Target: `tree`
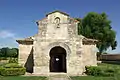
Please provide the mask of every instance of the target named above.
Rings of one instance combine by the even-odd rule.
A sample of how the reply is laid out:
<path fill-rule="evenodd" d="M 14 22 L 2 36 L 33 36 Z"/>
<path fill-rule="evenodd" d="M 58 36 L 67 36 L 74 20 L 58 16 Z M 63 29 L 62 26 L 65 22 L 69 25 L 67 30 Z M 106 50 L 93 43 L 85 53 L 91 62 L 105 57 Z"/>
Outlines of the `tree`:
<path fill-rule="evenodd" d="M 1 57 L 7 57 L 7 52 L 8 54 L 9 48 L 7 47 L 2 48 L 0 49 Z"/>
<path fill-rule="evenodd" d="M 102 13 L 100 14 L 93 12 L 88 13 L 82 20 L 81 18 L 81 20 L 77 18 L 78 22 L 79 20 L 78 27 L 78 34 L 80 34 L 88 38 L 96 39 L 100 41 L 97 43 L 97 47 L 100 53 L 104 52 L 105 51 L 110 47 L 113 49 L 111 50 L 116 49 L 117 43 L 116 39 L 115 41 L 116 36 L 116 32 L 113 30 L 112 29 L 111 24 L 110 26 L 111 22 L 112 21 L 108 20 L 108 15 L 107 17 L 106 13 Z"/>
<path fill-rule="evenodd" d="M 17 58 L 18 56 L 18 49 L 16 48 L 11 48 L 13 49 L 9 49 L 9 53 L 7 53 L 8 58 L 9 57 L 12 57 Z"/>
<path fill-rule="evenodd" d="M 18 48 L 13 48 L 3 47 L 5 48 L 1 48 L 0 51 L 0 57 L 12 57 L 17 58 L 18 56 Z"/>

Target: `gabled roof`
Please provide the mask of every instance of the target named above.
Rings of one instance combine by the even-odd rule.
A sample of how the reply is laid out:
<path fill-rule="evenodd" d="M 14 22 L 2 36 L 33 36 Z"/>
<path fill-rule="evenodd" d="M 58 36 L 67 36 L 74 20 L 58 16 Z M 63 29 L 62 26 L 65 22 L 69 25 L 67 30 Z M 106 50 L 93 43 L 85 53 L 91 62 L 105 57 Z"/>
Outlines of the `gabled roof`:
<path fill-rule="evenodd" d="M 17 40 L 18 41 L 33 41 L 32 37 L 30 37 L 26 38 Z"/>
<path fill-rule="evenodd" d="M 33 44 L 34 38 L 35 37 L 39 34 L 36 34 L 33 36 L 22 39 L 15 40 L 17 41 L 15 42 L 22 43 L 26 43 Z"/>
<path fill-rule="evenodd" d="M 60 10 L 56 10 L 54 11 L 47 14 L 46 13 L 46 17 L 51 14 L 57 12 L 58 12 L 67 16 L 69 16 L 67 13 L 59 11 Z"/>
<path fill-rule="evenodd" d="M 32 37 L 29 37 L 27 38 L 16 40 L 16 42 L 21 43 L 26 43 L 33 44 L 34 39 L 33 41 Z"/>
<path fill-rule="evenodd" d="M 98 42 L 98 40 L 88 38 L 84 37 L 83 40 L 83 44 L 94 44 Z"/>

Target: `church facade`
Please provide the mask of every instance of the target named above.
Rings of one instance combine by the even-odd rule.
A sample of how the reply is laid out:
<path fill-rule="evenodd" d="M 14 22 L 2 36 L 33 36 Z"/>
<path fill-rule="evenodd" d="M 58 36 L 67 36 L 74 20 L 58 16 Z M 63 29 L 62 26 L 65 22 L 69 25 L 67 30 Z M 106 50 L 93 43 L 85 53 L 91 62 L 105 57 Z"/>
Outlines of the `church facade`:
<path fill-rule="evenodd" d="M 30 37 L 23 39 L 16 40 L 19 44 L 19 64 L 24 65 L 22 66 L 26 67 L 26 71 L 34 74 L 47 75 L 48 75 L 51 73 L 65 73 L 69 75 L 80 75 L 84 73 L 85 71 L 85 66 L 89 65 L 94 66 L 98 65 L 97 64 L 96 55 L 95 47 L 96 49 L 96 44 L 94 44 L 98 41 L 91 39 L 85 38 L 84 36 L 80 35 L 78 35 L 78 29 L 77 27 L 78 21 L 73 18 L 72 18 L 67 14 L 63 12 L 59 11 L 53 11 L 55 12 L 48 13 L 45 18 L 36 22 L 38 26 L 38 33 L 31 37 Z"/>

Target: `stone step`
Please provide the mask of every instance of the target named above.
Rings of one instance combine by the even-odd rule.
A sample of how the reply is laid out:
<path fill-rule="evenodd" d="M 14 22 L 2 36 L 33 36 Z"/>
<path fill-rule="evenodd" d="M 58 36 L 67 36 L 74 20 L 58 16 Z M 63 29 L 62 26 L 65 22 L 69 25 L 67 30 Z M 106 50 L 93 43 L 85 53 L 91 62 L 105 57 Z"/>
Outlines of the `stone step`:
<path fill-rule="evenodd" d="M 49 75 L 48 80 L 71 80 L 71 78 L 66 74 L 51 74 L 53 75 Z"/>

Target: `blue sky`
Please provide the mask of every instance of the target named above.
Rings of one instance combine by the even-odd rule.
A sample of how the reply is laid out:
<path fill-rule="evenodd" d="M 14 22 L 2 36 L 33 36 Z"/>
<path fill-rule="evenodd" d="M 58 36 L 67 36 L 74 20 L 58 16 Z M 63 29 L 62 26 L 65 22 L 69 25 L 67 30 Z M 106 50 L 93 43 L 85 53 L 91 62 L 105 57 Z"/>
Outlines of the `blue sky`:
<path fill-rule="evenodd" d="M 32 36 L 37 33 L 37 26 L 35 22 L 37 20 L 39 20 L 45 17 L 45 13 L 46 14 L 55 10 L 59 10 L 67 13 L 70 14 L 71 17 L 77 17 L 82 18 L 89 12 L 96 12 L 100 13 L 105 12 L 110 17 L 108 17 L 112 22 L 111 24 L 113 29 L 115 30 L 117 34 L 116 38 L 118 42 L 118 44 L 117 49 L 112 51 L 109 48 L 108 52 L 111 53 L 120 53 L 120 27 L 119 29 L 120 25 L 120 0 L 0 0 L 0 47 L 7 47 L 5 46 L 12 47 L 18 47 L 18 45 L 15 39 L 28 37 L 31 36 Z"/>

